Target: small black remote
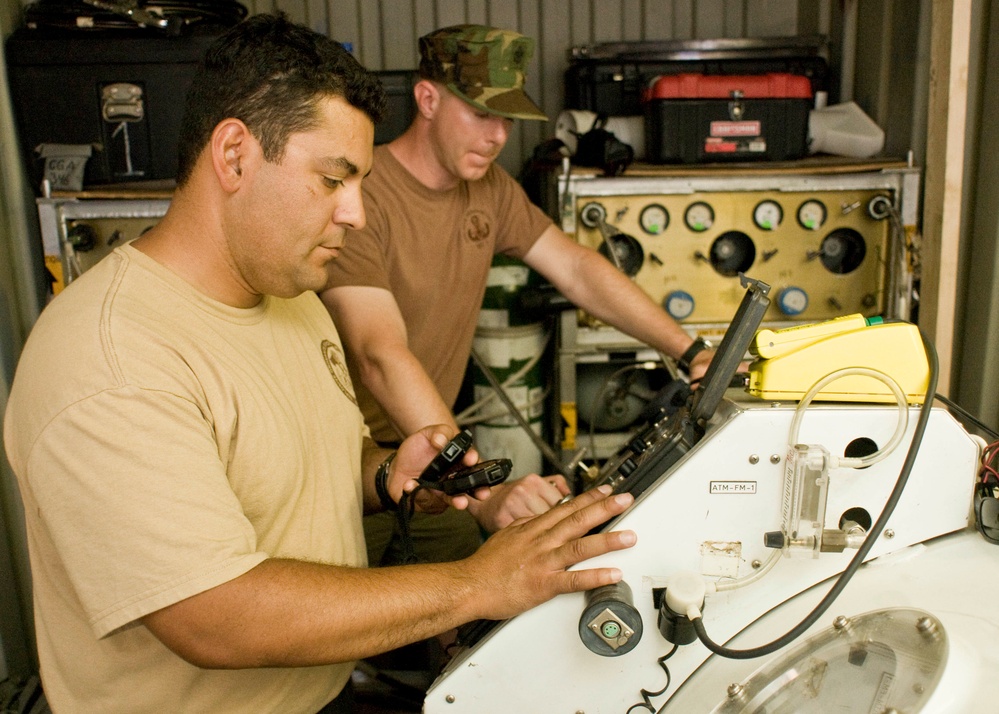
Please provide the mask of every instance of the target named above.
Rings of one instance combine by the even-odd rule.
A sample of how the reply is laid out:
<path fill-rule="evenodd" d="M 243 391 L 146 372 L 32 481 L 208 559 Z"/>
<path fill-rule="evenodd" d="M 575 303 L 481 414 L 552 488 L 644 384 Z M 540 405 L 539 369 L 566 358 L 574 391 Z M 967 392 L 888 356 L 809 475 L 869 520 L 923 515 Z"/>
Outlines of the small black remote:
<path fill-rule="evenodd" d="M 505 481 L 511 473 L 512 463 L 510 459 L 503 458 L 483 461 L 471 467 L 464 468 L 457 471 L 443 480 L 434 484 L 427 484 L 431 488 L 438 489 L 448 495 L 469 494 L 480 488 L 493 486 Z"/>
<path fill-rule="evenodd" d="M 436 482 L 441 481 L 451 471 L 460 466 L 462 457 L 466 454 L 472 444 L 473 438 L 472 432 L 466 428 L 453 437 L 432 460 L 420 475 L 419 481 Z"/>

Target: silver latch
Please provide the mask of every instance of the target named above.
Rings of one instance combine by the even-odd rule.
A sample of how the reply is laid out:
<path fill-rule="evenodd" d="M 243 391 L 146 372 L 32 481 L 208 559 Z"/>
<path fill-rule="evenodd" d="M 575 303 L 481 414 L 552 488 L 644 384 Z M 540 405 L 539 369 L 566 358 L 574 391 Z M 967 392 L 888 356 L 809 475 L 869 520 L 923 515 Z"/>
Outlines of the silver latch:
<path fill-rule="evenodd" d="M 729 102 L 728 107 L 729 115 L 731 120 L 736 121 L 740 120 L 744 113 L 744 105 L 742 101 L 744 95 L 741 90 L 736 89 L 731 91 L 730 96 L 732 101 Z"/>
<path fill-rule="evenodd" d="M 102 114 L 105 121 L 110 122 L 137 122 L 142 120 L 144 115 L 143 92 L 140 86 L 128 83 L 116 83 L 103 86 L 101 94 L 102 102 Z"/>

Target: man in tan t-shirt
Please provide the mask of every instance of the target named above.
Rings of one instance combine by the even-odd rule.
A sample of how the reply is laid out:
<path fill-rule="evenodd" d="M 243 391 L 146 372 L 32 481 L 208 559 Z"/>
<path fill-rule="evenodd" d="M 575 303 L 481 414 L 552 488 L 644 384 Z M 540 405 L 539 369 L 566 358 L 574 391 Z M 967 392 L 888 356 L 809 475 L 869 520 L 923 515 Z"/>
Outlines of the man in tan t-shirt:
<path fill-rule="evenodd" d="M 164 219 L 134 243 L 120 247 L 57 295 L 34 326 L 16 370 L 4 422 L 4 445 L 24 500 L 41 679 L 52 710 L 59 712 L 219 712 L 311 714 L 352 711 L 347 684 L 355 660 L 438 634 L 475 619 L 505 619 L 563 593 L 589 590 L 621 579 L 617 568 L 569 569 L 578 562 L 634 544 L 633 532 L 586 534 L 630 505 L 631 496 L 592 492 L 494 535 L 472 556 L 458 563 L 367 570 L 360 516 L 395 504 L 455 429 L 449 424 L 429 426 L 405 440 L 394 454 L 373 444 L 359 412 L 336 328 L 316 295 L 341 247 L 345 230 L 364 228 L 361 182 L 371 167 L 374 125 L 384 101 L 382 88 L 338 43 L 279 16 L 258 15 L 233 28 L 210 48 L 192 86 L 181 132 L 177 188 Z M 466 507 L 469 498 L 422 491 L 416 505 L 427 511 Z"/>
<path fill-rule="evenodd" d="M 549 280 L 565 297 L 597 317 L 679 361 L 695 380 L 704 374 L 712 354 L 700 340 L 693 340 L 659 305 L 600 254 L 573 241 L 530 201 L 521 187 L 495 161 L 506 142 L 514 119 L 543 120 L 547 118 L 523 91 L 526 68 L 533 51 L 533 41 L 515 32 L 476 25 L 462 25 L 438 30 L 420 38 L 420 78 L 413 88 L 417 112 L 406 132 L 390 143 L 376 148 L 373 169 L 364 189 L 369 221 L 365 230 L 349 231 L 341 259 L 330 265 L 330 287 L 321 294 L 344 338 L 363 413 L 376 441 L 394 441 L 430 423 L 456 424 L 452 410 L 468 360 L 491 261 L 496 253 L 518 258 Z M 498 488 L 488 501 L 472 503 L 469 510 L 487 530 L 495 530 L 517 517 L 545 512 L 568 491 L 561 476 L 544 479 L 534 476 Z M 392 520 L 378 516 L 366 520 L 370 554 L 373 531 L 381 536 Z M 457 554 L 463 553 L 469 539 L 450 537 L 443 542 Z M 470 533 L 460 514 L 452 514 L 460 533 Z M 440 550 L 431 549 L 432 557 L 444 557 Z"/>

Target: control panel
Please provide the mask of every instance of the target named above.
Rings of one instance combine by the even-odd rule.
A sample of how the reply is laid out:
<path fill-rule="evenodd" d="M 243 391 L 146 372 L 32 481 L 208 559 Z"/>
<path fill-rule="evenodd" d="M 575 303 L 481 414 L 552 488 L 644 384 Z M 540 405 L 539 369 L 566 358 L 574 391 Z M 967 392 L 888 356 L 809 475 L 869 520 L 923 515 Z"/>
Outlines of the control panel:
<path fill-rule="evenodd" d="M 780 174 L 773 171 L 722 176 L 693 172 L 687 176 L 598 177 L 568 176 L 560 180 L 560 210 L 563 228 L 579 242 L 600 251 L 678 321 L 692 328 L 726 325 L 742 297 L 738 274 L 746 273 L 773 286 L 773 301 L 764 323 L 789 324 L 829 319 L 845 314 L 906 316 L 910 280 L 904 260 L 915 224 L 915 198 L 909 195 L 918 189 L 918 174 L 911 167 L 898 170 L 831 174 Z M 594 318 L 581 313 L 580 326 L 600 326 Z"/>
<path fill-rule="evenodd" d="M 53 294 L 58 294 L 68 283 L 77 278 L 116 248 L 136 238 L 156 224 L 165 213 L 169 203 L 169 198 L 89 198 L 62 197 L 36 199 L 46 267 L 50 275 Z"/>
<path fill-rule="evenodd" d="M 576 236 L 578 241 L 602 252 L 680 323 L 717 323 L 730 319 L 742 294 L 738 281 L 738 273 L 749 273 L 774 286 L 775 297 L 767 319 L 773 321 L 826 319 L 848 313 L 879 315 L 884 309 L 890 226 L 888 209 L 896 199 L 888 190 L 842 190 L 834 191 L 735 191 L 697 192 L 683 195 L 647 194 L 624 196 L 575 196 L 577 216 Z"/>

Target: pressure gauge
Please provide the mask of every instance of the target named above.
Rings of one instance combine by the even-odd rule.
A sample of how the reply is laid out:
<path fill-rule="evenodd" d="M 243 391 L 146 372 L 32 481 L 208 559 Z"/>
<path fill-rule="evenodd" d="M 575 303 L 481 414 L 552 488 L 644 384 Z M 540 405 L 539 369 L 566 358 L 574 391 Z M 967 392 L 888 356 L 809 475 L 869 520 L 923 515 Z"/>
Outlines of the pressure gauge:
<path fill-rule="evenodd" d="M 809 230 L 819 230 L 826 221 L 827 213 L 825 205 L 821 201 L 814 199 L 810 199 L 801 204 L 797 213 L 797 220 L 802 227 Z"/>
<path fill-rule="evenodd" d="M 670 216 L 666 208 L 659 204 L 651 204 L 643 208 L 640 214 L 639 220 L 641 228 L 647 233 L 651 235 L 657 235 L 663 233 L 669 225 Z"/>
<path fill-rule="evenodd" d="M 753 219 L 755 224 L 762 230 L 774 230 L 781 224 L 783 217 L 783 212 L 781 207 L 776 201 L 770 200 L 765 200 L 758 203 L 753 212 Z"/>
<path fill-rule="evenodd" d="M 714 212 L 710 205 L 704 202 L 699 201 L 691 204 L 686 210 L 684 217 L 687 227 L 691 230 L 697 232 L 702 232 L 711 228 L 714 218 Z"/>

